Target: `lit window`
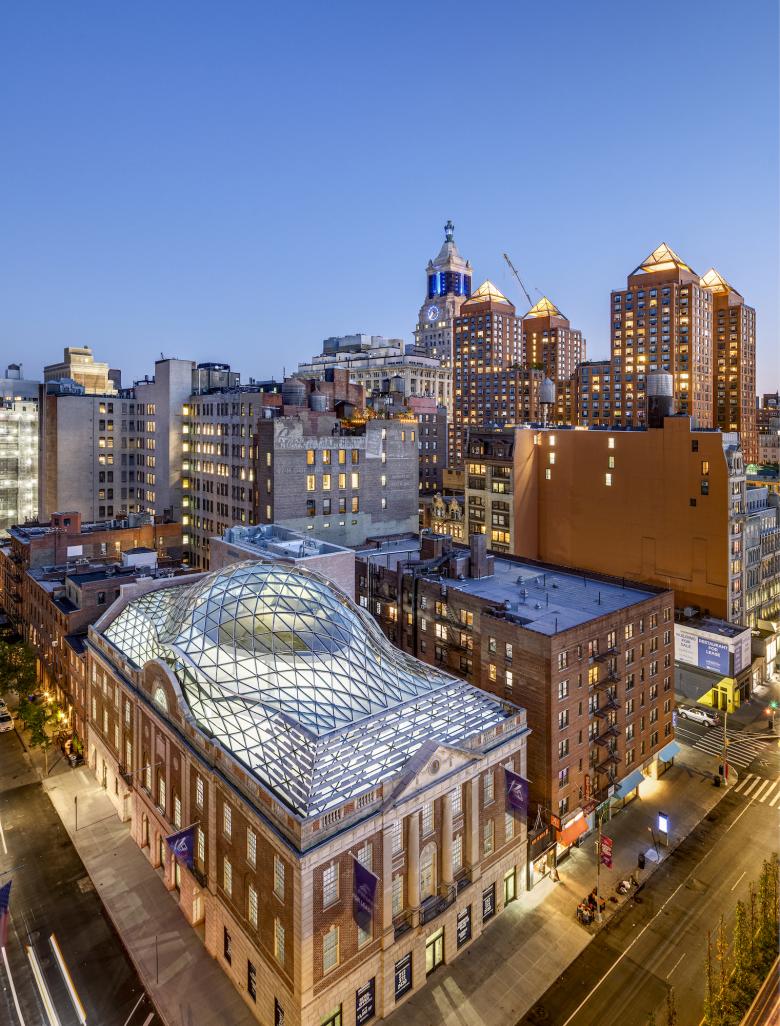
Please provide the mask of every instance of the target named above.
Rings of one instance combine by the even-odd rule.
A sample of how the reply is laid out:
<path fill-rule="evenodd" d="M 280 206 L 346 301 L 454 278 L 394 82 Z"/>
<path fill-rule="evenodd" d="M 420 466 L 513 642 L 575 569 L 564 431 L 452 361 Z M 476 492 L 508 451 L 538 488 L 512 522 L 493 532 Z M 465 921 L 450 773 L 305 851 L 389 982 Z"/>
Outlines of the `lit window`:
<path fill-rule="evenodd" d="M 202 778 L 198 776 L 196 779 L 196 805 L 200 808 L 202 808 L 204 803 L 204 783 Z"/>
<path fill-rule="evenodd" d="M 483 793 L 484 805 L 490 805 L 494 800 L 494 773 L 490 770 L 483 779 Z"/>
<path fill-rule="evenodd" d="M 223 831 L 226 837 L 230 837 L 232 832 L 232 809 L 226 802 L 223 808 Z"/>
<path fill-rule="evenodd" d="M 326 867 L 323 871 L 323 908 L 327 908 L 333 904 L 338 900 L 339 892 L 338 865 L 334 863 Z"/>
<path fill-rule="evenodd" d="M 198 828 L 197 833 L 197 858 L 201 863 L 205 862 L 205 834 L 202 829 Z"/>
<path fill-rule="evenodd" d="M 274 954 L 280 964 L 284 964 L 285 952 L 285 933 L 284 928 L 279 919 L 277 918 L 274 923 Z"/>
<path fill-rule="evenodd" d="M 223 858 L 223 887 L 225 892 L 228 896 L 232 896 L 232 866 L 230 862 L 227 858 Z"/>
<path fill-rule="evenodd" d="M 422 836 L 425 836 L 429 834 L 433 831 L 434 819 L 434 810 L 433 803 L 429 802 L 424 805 L 422 809 L 422 823 L 421 828 Z"/>
<path fill-rule="evenodd" d="M 248 828 L 247 835 L 247 860 L 250 865 L 254 866 L 256 865 L 257 843 L 257 837 L 254 831 Z"/>
<path fill-rule="evenodd" d="M 551 480 L 551 469 L 547 468 L 545 470 L 545 476 L 546 480 Z"/>
<path fill-rule="evenodd" d="M 315 450 L 309 448 L 306 455 L 306 462 L 308 466 L 313 466 L 315 463 Z"/>
<path fill-rule="evenodd" d="M 248 917 L 251 925 L 256 928 L 258 924 L 258 899 L 257 892 L 252 884 L 248 884 Z"/>
<path fill-rule="evenodd" d="M 306 475 L 306 490 L 311 492 L 316 490 L 316 479 L 314 475 Z"/>
<path fill-rule="evenodd" d="M 608 472 L 605 475 L 605 485 L 608 486 L 612 486 L 612 474 Z"/>
<path fill-rule="evenodd" d="M 323 937 L 323 972 L 326 973 L 338 965 L 339 959 L 339 927 L 333 926 Z"/>

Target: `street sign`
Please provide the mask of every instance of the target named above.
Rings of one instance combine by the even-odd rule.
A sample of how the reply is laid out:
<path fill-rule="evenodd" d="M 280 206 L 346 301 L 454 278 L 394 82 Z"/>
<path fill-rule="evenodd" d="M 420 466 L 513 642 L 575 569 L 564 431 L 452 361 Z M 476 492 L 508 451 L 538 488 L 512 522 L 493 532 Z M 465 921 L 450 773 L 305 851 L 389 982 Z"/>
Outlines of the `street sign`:
<path fill-rule="evenodd" d="M 612 868 L 613 840 L 606 835 L 602 835 L 600 845 L 600 862 L 607 868 Z"/>

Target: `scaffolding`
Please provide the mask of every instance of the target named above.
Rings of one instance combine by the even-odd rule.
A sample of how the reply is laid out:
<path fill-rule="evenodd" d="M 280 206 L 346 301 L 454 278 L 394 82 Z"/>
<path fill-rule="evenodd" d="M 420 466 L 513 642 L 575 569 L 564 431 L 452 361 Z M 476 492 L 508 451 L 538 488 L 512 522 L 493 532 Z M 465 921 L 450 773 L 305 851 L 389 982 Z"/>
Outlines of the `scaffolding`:
<path fill-rule="evenodd" d="M 38 405 L 35 399 L 0 398 L 0 535 L 5 534 L 10 526 L 36 519 L 38 511 Z"/>

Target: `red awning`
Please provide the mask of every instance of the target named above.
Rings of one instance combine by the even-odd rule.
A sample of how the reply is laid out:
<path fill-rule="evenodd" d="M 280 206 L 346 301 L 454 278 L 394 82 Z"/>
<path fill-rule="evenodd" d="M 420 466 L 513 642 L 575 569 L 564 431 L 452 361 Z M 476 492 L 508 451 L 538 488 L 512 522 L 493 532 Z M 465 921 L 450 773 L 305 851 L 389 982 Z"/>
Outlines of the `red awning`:
<path fill-rule="evenodd" d="M 586 817 L 580 817 L 559 831 L 558 838 L 558 843 L 565 846 L 569 846 L 575 842 L 588 829 Z"/>

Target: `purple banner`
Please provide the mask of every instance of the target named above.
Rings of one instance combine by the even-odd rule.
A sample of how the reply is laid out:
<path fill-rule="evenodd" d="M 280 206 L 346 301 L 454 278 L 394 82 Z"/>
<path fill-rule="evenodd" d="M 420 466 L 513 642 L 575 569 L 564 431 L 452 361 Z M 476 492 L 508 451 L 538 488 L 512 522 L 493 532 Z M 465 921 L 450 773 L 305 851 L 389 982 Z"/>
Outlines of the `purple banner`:
<path fill-rule="evenodd" d="M 507 804 L 515 811 L 527 815 L 528 808 L 529 786 L 529 782 L 508 768 L 505 768 L 506 780 L 506 794 Z"/>
<path fill-rule="evenodd" d="M 354 863 L 353 908 L 354 919 L 360 928 L 367 932 L 371 930 L 371 926 L 374 909 L 378 878 L 369 870 L 355 859 Z"/>
<path fill-rule="evenodd" d="M 189 827 L 165 838 L 167 844 L 174 858 L 184 862 L 189 869 L 193 869 L 195 846 L 195 824 Z"/>

